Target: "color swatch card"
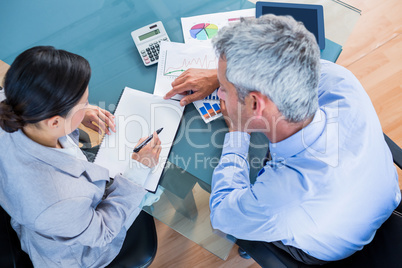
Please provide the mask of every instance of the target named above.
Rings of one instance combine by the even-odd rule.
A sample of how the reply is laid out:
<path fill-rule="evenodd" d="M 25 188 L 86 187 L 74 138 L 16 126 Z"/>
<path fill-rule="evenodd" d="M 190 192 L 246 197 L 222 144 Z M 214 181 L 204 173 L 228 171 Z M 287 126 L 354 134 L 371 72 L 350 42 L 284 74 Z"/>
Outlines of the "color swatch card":
<path fill-rule="evenodd" d="M 200 114 L 205 123 L 208 123 L 222 116 L 222 114 L 219 101 L 205 100 L 194 101 L 193 103 L 196 108 Z"/>
<path fill-rule="evenodd" d="M 205 123 L 208 123 L 222 116 L 218 94 L 218 89 L 215 90 L 215 91 L 208 96 L 203 99 L 205 100 L 201 100 L 193 102 L 193 103 L 197 110 L 199 112 Z"/>
<path fill-rule="evenodd" d="M 255 8 L 250 8 L 252 9 L 239 10 L 227 12 L 216 13 L 196 16 L 181 18 L 184 39 L 185 43 L 197 44 L 210 44 L 212 39 L 218 32 L 221 28 L 231 23 L 239 21 L 241 17 L 255 17 Z"/>

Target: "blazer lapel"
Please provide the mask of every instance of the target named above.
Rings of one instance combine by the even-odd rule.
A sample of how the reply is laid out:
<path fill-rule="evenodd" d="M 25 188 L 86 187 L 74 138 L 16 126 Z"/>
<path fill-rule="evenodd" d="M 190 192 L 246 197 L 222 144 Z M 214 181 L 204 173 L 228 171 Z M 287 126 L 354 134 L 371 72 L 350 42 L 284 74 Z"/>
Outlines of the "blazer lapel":
<path fill-rule="evenodd" d="M 92 182 L 96 181 L 103 180 L 109 181 L 109 174 L 108 170 L 102 167 L 92 163 L 82 160 L 78 159 L 74 157 L 45 146 L 39 144 L 33 141 L 29 138 L 20 130 L 16 134 L 11 136 L 16 146 L 25 153 L 30 155 L 35 158 L 56 168 L 65 173 L 77 178 L 81 176 L 83 172 L 86 172 L 89 178 Z"/>

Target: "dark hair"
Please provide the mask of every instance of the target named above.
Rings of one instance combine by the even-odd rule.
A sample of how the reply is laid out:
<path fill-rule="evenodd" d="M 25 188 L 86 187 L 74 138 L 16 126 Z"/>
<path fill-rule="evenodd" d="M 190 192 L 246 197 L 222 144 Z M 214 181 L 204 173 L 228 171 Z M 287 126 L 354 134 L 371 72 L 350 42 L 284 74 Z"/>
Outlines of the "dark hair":
<path fill-rule="evenodd" d="M 42 120 L 50 118 L 57 115 L 65 117 L 68 113 L 79 101 L 85 92 L 89 82 L 91 74 L 90 66 L 87 60 L 80 56 L 63 50 L 59 50 L 49 46 L 37 46 L 29 49 L 20 54 L 15 60 L 6 74 L 4 84 L 4 88 L 6 99 L 0 103 L 0 127 L 8 132 L 14 132 L 28 124 L 34 124 Z"/>

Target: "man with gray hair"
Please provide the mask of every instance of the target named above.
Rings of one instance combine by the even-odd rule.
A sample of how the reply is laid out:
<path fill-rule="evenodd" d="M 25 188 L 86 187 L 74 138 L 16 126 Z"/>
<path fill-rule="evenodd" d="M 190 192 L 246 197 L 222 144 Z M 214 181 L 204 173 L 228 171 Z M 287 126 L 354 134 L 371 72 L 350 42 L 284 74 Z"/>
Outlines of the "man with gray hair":
<path fill-rule="evenodd" d="M 213 43 L 219 58 L 217 74 L 220 86 L 218 94 L 229 130 L 225 137 L 221 159 L 213 174 L 210 202 L 212 227 L 241 239 L 271 242 L 286 251 L 296 259 L 307 264 L 320 264 L 345 258 L 361 249 L 373 239 L 376 231 L 398 205 L 401 199 L 396 170 L 393 164 L 391 154 L 385 142 L 378 118 L 369 98 L 356 78 L 348 71 L 340 66 L 320 59 L 320 52 L 313 35 L 291 17 L 281 17 L 267 15 L 257 19 L 245 19 L 241 22 L 221 29 Z M 250 183 L 247 157 L 251 132 L 263 132 L 270 141 L 269 148 L 272 157 L 259 173 L 255 183 Z"/>

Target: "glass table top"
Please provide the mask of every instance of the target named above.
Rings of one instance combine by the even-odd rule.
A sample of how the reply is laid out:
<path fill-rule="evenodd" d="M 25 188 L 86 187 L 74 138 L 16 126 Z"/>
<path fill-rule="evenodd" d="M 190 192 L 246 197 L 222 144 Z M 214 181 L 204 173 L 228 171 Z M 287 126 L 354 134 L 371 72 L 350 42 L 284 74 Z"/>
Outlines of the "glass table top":
<path fill-rule="evenodd" d="M 57 0 L 38 0 L 34 1 L 14 0 L 12 1 L 0 1 L 0 35 L 3 39 L 0 43 L 0 59 L 9 64 L 23 51 L 33 46 L 42 45 L 49 45 L 76 53 L 89 60 L 92 70 L 92 76 L 89 86 L 89 102 L 111 111 L 114 110 L 122 91 L 126 86 L 151 93 L 153 92 L 156 74 L 156 65 L 146 67 L 142 62 L 130 34 L 134 30 L 159 20 L 163 23 L 170 40 L 174 42 L 184 42 L 180 18 L 211 13 L 253 8 L 254 4 L 245 0 L 173 0 L 169 1 L 157 0 L 144 1 L 134 0 L 71 0 L 67 1 Z M 189 156 L 183 151 L 191 151 L 186 143 L 174 146 L 156 194 L 149 194 L 149 198 L 155 202 L 145 205 L 143 209 L 172 228 L 223 259 L 227 258 L 235 239 L 212 229 L 209 218 L 209 206 L 210 180 L 213 169 L 220 157 L 221 148 L 208 148 Z M 326 37 L 342 46 L 345 42 L 359 16 L 359 11 L 339 1 L 327 0 L 287 1 L 288 2 L 322 4 L 324 8 Z M 192 120 L 199 115 L 192 105 L 187 105 L 184 116 L 186 123 L 177 131 L 185 133 L 190 129 L 201 134 L 198 141 L 201 145 L 211 143 L 211 136 L 217 144 L 222 143 L 226 128 L 222 119 L 206 126 L 200 118 Z M 256 146 L 251 152 L 251 158 L 256 160 L 254 168 L 251 172 L 253 178 L 261 166 L 269 142 L 259 134 L 252 136 Z M 200 165 L 188 169 L 185 164 L 190 160 Z M 200 159 L 188 159 L 196 155 L 200 155 Z"/>

